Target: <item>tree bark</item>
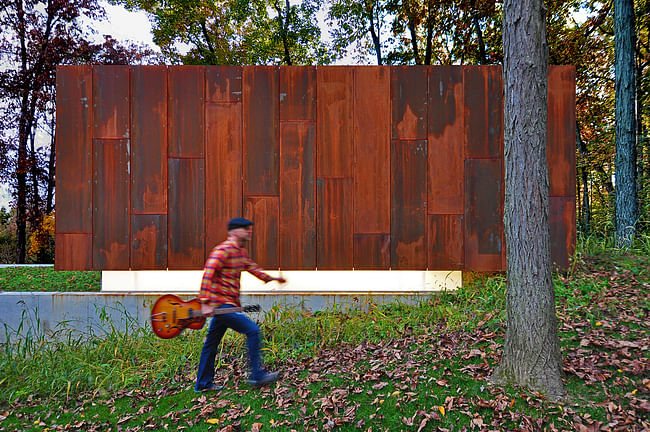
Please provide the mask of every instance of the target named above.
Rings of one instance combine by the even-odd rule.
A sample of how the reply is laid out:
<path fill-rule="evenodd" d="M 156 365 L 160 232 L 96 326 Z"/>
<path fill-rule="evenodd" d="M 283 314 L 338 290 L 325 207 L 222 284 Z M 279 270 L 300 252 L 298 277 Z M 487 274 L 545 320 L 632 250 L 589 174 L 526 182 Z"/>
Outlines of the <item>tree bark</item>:
<path fill-rule="evenodd" d="M 545 11 L 542 0 L 506 0 L 504 4 L 503 21 L 505 113 L 504 143 L 505 147 L 505 197 L 504 220 L 507 255 L 507 328 L 502 359 L 492 378 L 495 382 L 524 386 L 545 393 L 553 399 L 563 397 L 565 393 L 562 381 L 562 362 L 559 346 L 550 254 L 550 232 L 548 220 L 549 196 L 549 185 L 547 161 L 547 126 L 548 52 L 545 27 Z"/>
<path fill-rule="evenodd" d="M 581 222 L 583 233 L 589 234 L 590 230 L 590 220 L 591 220 L 589 195 L 588 184 L 588 174 L 586 157 L 588 152 L 587 148 L 584 142 L 581 138 L 580 129 L 578 124 L 576 124 L 576 143 L 577 141 L 581 162 L 581 177 L 583 185 L 583 194 L 581 210 Z"/>
<path fill-rule="evenodd" d="M 383 64 L 381 52 L 381 43 L 379 35 L 375 27 L 374 18 L 375 6 L 373 2 L 371 2 L 371 7 L 369 15 L 370 26 L 369 28 L 375 49 L 376 53 L 377 61 L 377 65 L 381 65 Z"/>
<path fill-rule="evenodd" d="M 633 0 L 614 0 L 615 58 L 615 118 L 615 137 L 616 145 L 615 168 L 615 191 L 616 203 L 615 210 L 616 238 L 618 247 L 629 247 L 633 244 L 638 214 L 636 178 L 636 159 L 635 72 L 634 55 L 635 51 L 634 34 L 634 9 Z"/>

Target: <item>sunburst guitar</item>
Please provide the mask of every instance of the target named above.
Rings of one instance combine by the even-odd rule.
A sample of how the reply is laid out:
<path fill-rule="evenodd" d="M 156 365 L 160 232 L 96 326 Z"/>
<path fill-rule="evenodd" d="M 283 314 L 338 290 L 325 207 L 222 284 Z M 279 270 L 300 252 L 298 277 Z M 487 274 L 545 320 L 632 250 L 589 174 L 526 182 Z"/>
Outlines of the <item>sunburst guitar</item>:
<path fill-rule="evenodd" d="M 167 294 L 158 299 L 154 305 L 151 312 L 151 322 L 153 331 L 159 338 L 168 339 L 178 336 L 185 328 L 194 329 L 201 329 L 204 325 L 207 317 L 201 311 L 201 303 L 196 298 L 189 301 L 185 301 L 173 294 Z M 259 305 L 250 305 L 242 307 L 226 308 L 213 310 L 215 315 L 239 312 L 256 312 L 261 309 Z"/>

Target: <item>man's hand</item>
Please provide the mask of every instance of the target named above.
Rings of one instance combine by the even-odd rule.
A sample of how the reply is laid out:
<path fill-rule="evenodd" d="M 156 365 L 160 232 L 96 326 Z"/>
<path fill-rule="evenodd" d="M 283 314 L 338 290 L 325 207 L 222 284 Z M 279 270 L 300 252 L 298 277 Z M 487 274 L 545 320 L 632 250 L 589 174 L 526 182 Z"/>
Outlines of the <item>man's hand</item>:
<path fill-rule="evenodd" d="M 201 311 L 204 316 L 213 316 L 214 314 L 214 310 L 215 308 L 204 303 L 202 303 L 201 306 Z"/>

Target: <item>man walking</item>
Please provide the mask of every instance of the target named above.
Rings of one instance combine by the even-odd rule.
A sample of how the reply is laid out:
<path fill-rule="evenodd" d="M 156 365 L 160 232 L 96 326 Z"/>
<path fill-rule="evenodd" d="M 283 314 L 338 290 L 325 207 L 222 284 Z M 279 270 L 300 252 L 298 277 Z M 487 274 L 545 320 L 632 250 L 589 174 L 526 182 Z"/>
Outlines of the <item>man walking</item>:
<path fill-rule="evenodd" d="M 213 382 L 217 348 L 225 332 L 229 328 L 247 336 L 248 355 L 251 372 L 249 383 L 256 387 L 274 382 L 279 377 L 277 372 L 268 373 L 262 366 L 260 350 L 260 330 L 256 323 L 243 313 L 237 312 L 214 315 L 215 309 L 240 307 L 240 276 L 242 271 L 247 271 L 264 282 L 275 281 L 282 283 L 287 282 L 281 277 L 273 277 L 263 272 L 261 268 L 251 260 L 243 244 L 251 238 L 253 221 L 242 218 L 234 218 L 228 224 L 228 238 L 212 250 L 206 262 L 199 295 L 203 314 L 213 316 L 206 336 L 199 363 L 195 388 L 195 392 L 210 391 L 217 391 L 223 388 Z"/>

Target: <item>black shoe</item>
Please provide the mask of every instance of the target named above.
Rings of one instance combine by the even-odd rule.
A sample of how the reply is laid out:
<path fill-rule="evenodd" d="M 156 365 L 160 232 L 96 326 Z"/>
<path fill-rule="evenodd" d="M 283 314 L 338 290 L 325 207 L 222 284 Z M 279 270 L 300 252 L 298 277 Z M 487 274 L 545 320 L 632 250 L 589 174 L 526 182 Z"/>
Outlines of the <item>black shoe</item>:
<path fill-rule="evenodd" d="M 197 389 L 195 388 L 194 392 L 197 393 L 205 392 L 218 391 L 222 390 L 224 387 L 213 383 L 208 386 L 208 387 L 200 389 Z"/>
<path fill-rule="evenodd" d="M 265 373 L 260 377 L 256 379 L 249 379 L 248 382 L 251 385 L 258 388 L 272 383 L 276 381 L 279 376 L 279 372 L 273 372 L 269 373 Z"/>

